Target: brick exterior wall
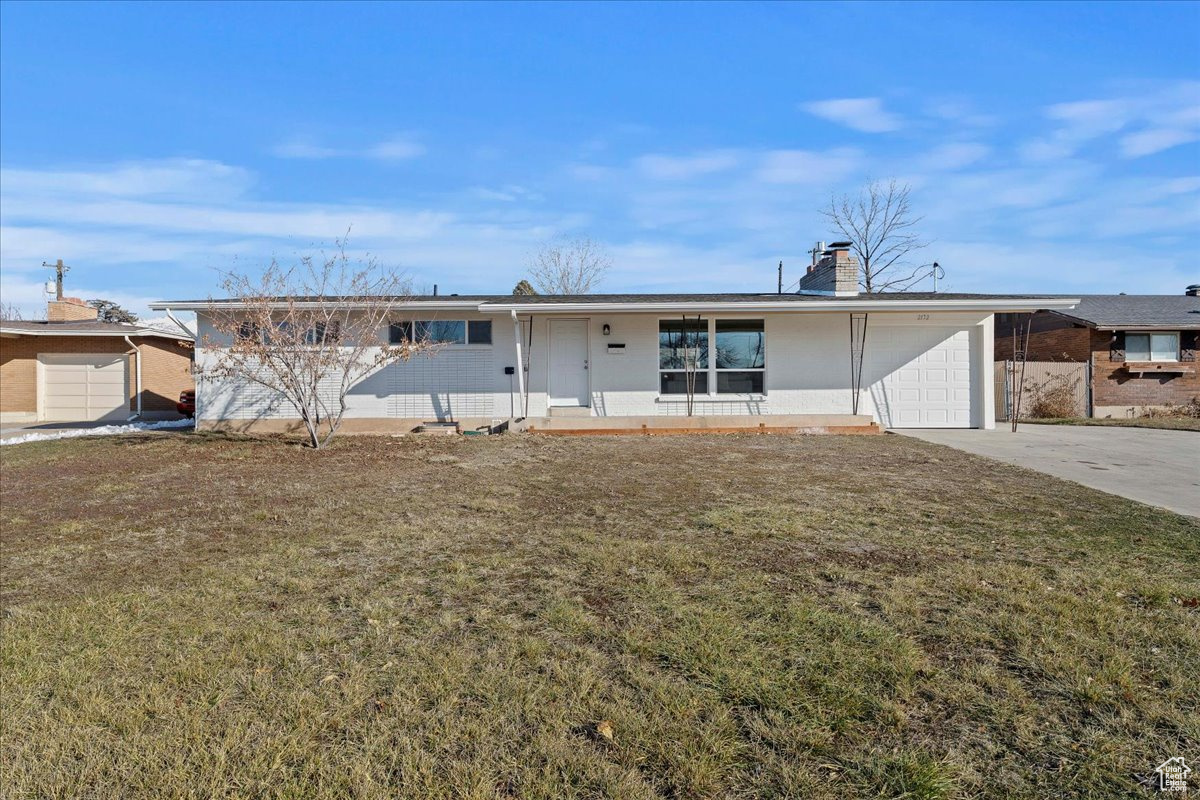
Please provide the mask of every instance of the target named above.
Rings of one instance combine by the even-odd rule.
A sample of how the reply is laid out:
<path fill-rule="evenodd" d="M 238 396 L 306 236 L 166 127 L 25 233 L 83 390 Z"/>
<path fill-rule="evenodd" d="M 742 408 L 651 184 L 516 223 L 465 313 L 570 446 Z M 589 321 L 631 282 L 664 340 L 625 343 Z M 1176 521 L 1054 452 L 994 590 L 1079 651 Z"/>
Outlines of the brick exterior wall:
<path fill-rule="evenodd" d="M 39 353 L 72 354 L 125 353 L 130 349 L 122 337 L 31 336 L 0 337 L 0 413 L 37 413 L 37 357 Z M 181 391 L 195 388 L 191 369 L 193 347 L 158 337 L 131 337 L 143 353 L 143 411 L 172 412 Z M 136 409 L 135 365 L 130 354 L 128 367 L 130 378 L 130 410 Z"/>
<path fill-rule="evenodd" d="M 1083 327 L 1050 312 L 1039 312 L 1033 316 L 1027 356 L 1029 361 L 1092 361 L 1092 400 L 1097 416 L 1113 416 L 1139 413 L 1142 409 L 1184 404 L 1200 394 L 1200 361 L 1183 364 L 1191 372 L 1140 375 L 1127 369 L 1125 362 L 1112 360 L 1111 345 L 1112 333 Z M 1022 346 L 1025 315 L 1021 314 L 1010 320 L 1003 315 L 997 315 L 994 350 L 996 361 L 1012 358 L 1012 324 L 1019 325 L 1018 347 Z"/>
<path fill-rule="evenodd" d="M 1111 331 L 1091 331 L 1093 375 L 1093 401 L 1099 416 L 1117 415 L 1120 409 L 1136 411 L 1143 408 L 1183 404 L 1200 395 L 1200 362 L 1192 362 L 1182 365 L 1192 371 L 1185 373 L 1139 375 L 1127 369 L 1125 362 L 1113 361 L 1111 357 Z"/>

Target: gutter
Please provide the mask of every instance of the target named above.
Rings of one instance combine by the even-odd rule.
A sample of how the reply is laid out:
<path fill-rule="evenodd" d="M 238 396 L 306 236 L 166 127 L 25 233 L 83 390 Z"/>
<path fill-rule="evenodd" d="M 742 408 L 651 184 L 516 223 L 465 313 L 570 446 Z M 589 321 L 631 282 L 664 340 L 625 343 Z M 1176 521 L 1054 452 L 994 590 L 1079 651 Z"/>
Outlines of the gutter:
<path fill-rule="evenodd" d="M 514 312 L 527 314 L 571 312 L 618 313 L 659 312 L 739 312 L 781 311 L 811 313 L 851 311 L 957 311 L 1014 312 L 1071 309 L 1081 302 L 1080 298 L 998 298 L 991 299 L 919 300 L 859 300 L 835 298 L 825 301 L 779 301 L 775 300 L 731 302 L 674 301 L 630 303 L 610 302 L 575 302 L 503 303 L 487 301 L 464 301 L 443 303 L 419 302 L 397 304 L 394 309 L 403 312 L 453 310 L 507 314 Z M 240 301 L 212 303 L 190 303 L 179 301 L 165 301 L 149 304 L 150 309 L 166 311 L 168 307 L 183 310 L 210 312 L 215 309 L 244 309 L 252 306 Z M 296 302 L 293 307 L 301 309 L 320 309 L 326 307 L 325 302 Z"/>
<path fill-rule="evenodd" d="M 135 354 L 136 366 L 136 376 L 135 380 L 136 392 L 136 413 L 127 418 L 127 422 L 139 418 L 142 414 L 142 355 L 138 346 L 137 347 L 127 335 L 123 337 L 127 344 L 131 347 Z"/>
<path fill-rule="evenodd" d="M 709 302 L 585 303 L 543 303 L 509 304 L 481 303 L 478 310 L 482 313 L 520 311 L 526 313 L 588 312 L 629 313 L 664 311 L 708 312 L 715 311 L 734 312 L 779 311 L 783 312 L 822 313 L 856 311 L 1025 311 L 1068 309 L 1079 303 L 1079 299 L 1045 298 L 1041 299 L 935 300 L 924 301 L 904 300 L 841 300 L 826 302 Z"/>

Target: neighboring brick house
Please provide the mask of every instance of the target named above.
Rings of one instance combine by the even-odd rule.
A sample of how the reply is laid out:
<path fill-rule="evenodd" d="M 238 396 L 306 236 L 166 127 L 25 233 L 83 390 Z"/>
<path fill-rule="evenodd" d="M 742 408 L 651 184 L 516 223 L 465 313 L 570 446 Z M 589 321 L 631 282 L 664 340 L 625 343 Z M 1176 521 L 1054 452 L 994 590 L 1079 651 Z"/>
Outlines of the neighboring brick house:
<path fill-rule="evenodd" d="M 1200 288 L 1191 285 L 1183 295 L 1085 295 L 1075 308 L 1065 311 L 1039 311 L 1032 315 L 1027 359 L 1031 361 L 1069 361 L 1090 363 L 1092 413 L 1094 417 L 1136 416 L 1148 410 L 1184 404 L 1200 396 L 1200 364 L 1197 360 L 1200 332 Z M 1013 329 L 1019 330 L 1017 347 L 1021 349 L 1027 314 L 1000 314 L 996 315 L 995 354 L 997 361 L 1013 358 Z"/>
<path fill-rule="evenodd" d="M 144 419 L 178 418 L 175 405 L 182 391 L 195 388 L 192 372 L 193 338 L 183 333 L 131 325 L 98 322 L 96 310 L 74 297 L 49 302 L 47 321 L 0 321 L 0 420 L 7 422 L 125 420 L 140 412 Z"/>

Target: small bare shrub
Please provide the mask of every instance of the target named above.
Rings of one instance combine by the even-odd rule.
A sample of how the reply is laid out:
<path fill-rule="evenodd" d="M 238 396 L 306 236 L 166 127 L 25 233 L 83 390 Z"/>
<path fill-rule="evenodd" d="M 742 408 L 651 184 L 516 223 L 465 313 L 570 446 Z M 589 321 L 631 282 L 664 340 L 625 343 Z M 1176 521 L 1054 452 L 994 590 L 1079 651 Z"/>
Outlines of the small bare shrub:
<path fill-rule="evenodd" d="M 1142 416 L 1161 418 L 1200 418 L 1200 395 L 1180 404 L 1168 404 L 1164 407 L 1147 409 Z"/>
<path fill-rule="evenodd" d="M 1026 391 L 1030 399 L 1029 418 L 1036 419 L 1068 418 L 1078 416 L 1079 412 L 1076 396 L 1080 381 L 1078 377 L 1072 378 L 1065 375 L 1051 375 L 1039 382 L 1026 381 Z"/>

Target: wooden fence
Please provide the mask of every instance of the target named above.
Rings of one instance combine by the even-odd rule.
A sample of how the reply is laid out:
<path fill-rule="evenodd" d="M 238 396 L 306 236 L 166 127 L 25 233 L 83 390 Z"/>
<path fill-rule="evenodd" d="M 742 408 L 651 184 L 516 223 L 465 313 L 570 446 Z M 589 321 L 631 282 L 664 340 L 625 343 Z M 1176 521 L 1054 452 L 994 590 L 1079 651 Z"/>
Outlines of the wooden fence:
<path fill-rule="evenodd" d="M 1024 364 L 1024 383 L 1020 401 L 1021 418 L 1064 416 L 1085 417 L 1091 416 L 1090 377 L 1090 364 L 1085 362 L 1059 362 L 1029 361 Z M 995 365 L 995 405 L 997 421 L 1011 421 L 1013 412 L 1013 384 L 1021 378 L 1021 362 L 997 361 Z"/>

